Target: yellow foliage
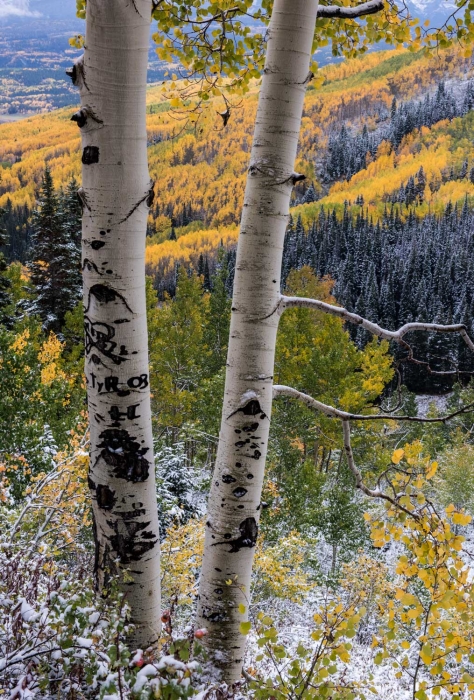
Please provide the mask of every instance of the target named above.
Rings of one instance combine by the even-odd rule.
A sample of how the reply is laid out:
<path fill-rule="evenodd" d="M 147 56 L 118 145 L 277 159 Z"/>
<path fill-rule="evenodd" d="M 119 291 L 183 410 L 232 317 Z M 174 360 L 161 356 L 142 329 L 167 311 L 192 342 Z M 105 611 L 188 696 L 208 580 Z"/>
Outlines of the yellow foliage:
<path fill-rule="evenodd" d="M 437 464 L 424 455 L 421 442 L 414 442 L 395 452 L 389 477 L 396 493 L 405 495 L 397 497 L 398 503 L 404 510 L 393 504 L 387 504 L 385 521 L 372 519 L 372 537 L 376 546 L 392 538 L 403 542 L 406 551 L 399 557 L 396 569 L 398 579 L 394 597 L 387 601 L 385 625 L 374 640 L 373 646 L 381 648 L 376 657 L 376 663 L 389 658 L 396 649 L 415 649 L 419 658 L 432 678 L 431 685 L 433 689 L 442 687 L 450 694 L 471 690 L 471 678 L 458 668 L 456 674 L 458 680 L 455 684 L 446 668 L 453 664 L 466 664 L 471 660 L 474 649 L 474 637 L 470 623 L 474 615 L 474 585 L 462 557 L 463 537 L 456 534 L 451 525 L 467 525 L 472 518 L 451 505 L 446 508 L 446 518 L 441 517 L 421 490 L 427 486 L 427 480 L 434 474 Z M 396 665 L 401 677 L 406 673 L 417 683 L 417 672 L 413 675 L 413 655 L 399 658 Z M 422 687 L 424 681 L 419 683 L 418 688 Z"/>
<path fill-rule="evenodd" d="M 254 586 L 257 596 L 261 596 L 282 598 L 296 602 L 301 602 L 307 594 L 315 585 L 309 578 L 303 567 L 308 543 L 296 532 L 291 532 L 272 546 L 265 546 L 262 535 L 260 535 L 255 557 L 254 574 L 256 578 Z"/>
<path fill-rule="evenodd" d="M 168 602 L 174 601 L 178 605 L 191 603 L 197 593 L 197 574 L 200 569 L 204 545 L 204 524 L 202 520 L 190 519 L 186 524 L 169 527 L 166 538 L 161 547 L 161 580 L 163 597 Z"/>
<path fill-rule="evenodd" d="M 48 338 L 44 343 L 38 355 L 38 358 L 41 363 L 44 364 L 50 363 L 56 361 L 60 356 L 64 345 L 52 331 Z"/>
<path fill-rule="evenodd" d="M 64 345 L 52 331 L 49 337 L 44 343 L 38 355 L 38 360 L 43 366 L 41 370 L 41 381 L 43 385 L 48 385 L 58 378 L 65 379 L 65 374 L 58 369 L 57 361 L 60 357 Z"/>
<path fill-rule="evenodd" d="M 254 574 L 254 598 L 271 597 L 285 598 L 299 603 L 315 584 L 309 580 L 308 574 L 302 569 L 308 544 L 297 532 L 291 532 L 275 544 L 267 547 L 261 533 L 255 555 Z M 191 518 L 187 523 L 170 527 L 161 548 L 162 587 L 164 599 L 169 603 L 184 605 L 192 602 L 197 592 L 197 581 L 202 559 L 204 543 L 204 521 Z M 233 581 L 229 579 L 226 585 L 233 585 Z"/>
<path fill-rule="evenodd" d="M 21 355 L 26 347 L 28 343 L 30 337 L 30 333 L 29 329 L 26 329 L 16 337 L 14 341 L 10 346 L 13 352 Z"/>
<path fill-rule="evenodd" d="M 89 458 L 87 447 L 88 440 L 84 432 L 84 426 L 79 426 L 78 431 L 72 433 L 68 448 L 54 456 L 54 466 L 51 471 L 33 476 L 25 495 L 25 505 L 18 520 L 12 524 L 11 536 L 13 541 L 22 532 L 31 532 L 31 542 L 55 555 L 69 548 L 77 548 L 78 535 L 82 529 L 90 527 L 90 502 L 87 481 Z M 23 457 L 22 471 L 28 467 Z"/>
<path fill-rule="evenodd" d="M 162 275 L 175 269 L 177 264 L 184 265 L 193 264 L 196 270 L 200 253 L 204 256 L 217 249 L 221 242 L 226 246 L 236 243 L 238 235 L 237 227 L 193 232 L 182 236 L 175 241 L 168 240 L 158 244 L 146 246 L 146 258 L 147 272 L 151 274 L 158 269 Z"/>
<path fill-rule="evenodd" d="M 176 119 L 168 101 L 164 101 L 161 87 L 150 87 L 147 93 L 147 130 L 151 176 L 156 182 L 157 206 L 152 212 L 156 233 L 162 237 L 172 218 L 178 219 L 186 206 L 192 205 L 194 223 L 202 222 L 203 231 L 194 241 L 194 252 L 176 245 L 155 250 L 153 245 L 147 255 L 148 271 L 153 272 L 161 263 L 167 269 L 175 262 L 189 262 L 219 245 L 221 237 L 234 243 L 237 237 L 236 225 L 241 213 L 252 134 L 257 104 L 257 86 L 252 86 L 250 92 L 242 98 L 242 108 L 233 111 L 231 124 L 226 130 L 216 129 L 213 109 L 201 117 L 199 132 L 177 133 Z M 324 146 L 333 127 L 343 119 L 366 109 L 367 100 L 389 107 L 394 92 L 401 100 L 410 99 L 419 92 L 419 86 L 435 84 L 449 70 L 451 76 L 462 75 L 465 64 L 461 51 L 452 50 L 433 57 L 418 54 L 410 58 L 406 52 L 378 52 L 336 65 L 326 67 L 318 73 L 325 83 L 319 89 L 308 89 L 299 152 L 303 154 L 298 167 L 320 189 L 313 165 L 320 148 Z M 33 208 L 45 161 L 49 164 L 56 187 L 73 177 L 80 178 L 80 145 L 77 130 L 70 120 L 71 108 L 66 108 L 47 114 L 0 126 L 0 162 L 9 165 L 1 168 L 0 207 L 10 201 L 14 207 L 23 205 Z M 460 153 L 450 154 L 449 126 L 437 125 L 432 129 L 423 128 L 419 136 L 406 138 L 397 157 L 386 142 L 381 144 L 375 159 L 349 181 L 335 185 L 321 202 L 299 206 L 305 223 L 321 204 L 329 206 L 353 199 L 362 194 L 370 210 L 383 194 L 394 191 L 423 165 L 429 183 L 439 180 L 442 168 L 470 157 L 471 144 L 467 143 Z M 474 186 L 467 180 L 447 183 L 432 195 L 431 190 L 424 206 L 461 198 L 467 193 L 474 196 Z M 369 120 L 369 130 L 377 125 Z"/>

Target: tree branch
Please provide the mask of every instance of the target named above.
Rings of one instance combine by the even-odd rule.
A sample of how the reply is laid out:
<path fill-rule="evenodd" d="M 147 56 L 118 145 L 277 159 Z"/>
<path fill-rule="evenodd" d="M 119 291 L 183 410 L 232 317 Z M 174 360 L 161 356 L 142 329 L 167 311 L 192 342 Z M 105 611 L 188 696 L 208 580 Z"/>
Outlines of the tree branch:
<path fill-rule="evenodd" d="M 425 418 L 414 416 L 399 416 L 391 414 L 358 414 L 346 412 L 321 402 L 306 394 L 288 386 L 280 385 L 274 385 L 273 390 L 273 397 L 284 396 L 297 399 L 303 403 L 309 408 L 319 411 L 329 417 L 339 419 L 343 421 L 363 421 L 378 420 L 406 422 L 433 423 L 443 423 L 459 415 L 469 413 L 474 411 L 474 402 L 469 404 L 450 414 L 434 418 Z"/>
<path fill-rule="evenodd" d="M 356 488 L 357 488 L 367 495 L 373 498 L 384 498 L 393 503 L 393 500 L 389 497 L 384 495 L 380 489 L 374 490 L 368 488 L 363 482 L 362 475 L 355 463 L 351 442 L 350 424 L 348 420 L 342 420 L 344 443 L 344 449 L 348 465 L 356 480 Z"/>
<path fill-rule="evenodd" d="M 371 489 L 364 483 L 361 472 L 356 466 L 352 449 L 351 440 L 350 422 L 351 418 L 368 420 L 372 416 L 358 416 L 341 411 L 335 408 L 322 403 L 290 387 L 279 385 L 275 385 L 273 389 L 274 393 L 274 397 L 284 395 L 298 398 L 311 408 L 318 410 L 331 417 L 339 418 L 342 423 L 344 443 L 344 449 L 349 468 L 355 478 L 356 488 L 369 497 L 385 500 L 412 517 L 417 517 L 416 513 L 409 510 L 399 503 L 397 498 L 393 498 L 386 494 L 379 488 L 375 489 Z"/>
<path fill-rule="evenodd" d="M 384 0 L 370 0 L 356 7 L 345 7 L 333 5 L 325 6 L 319 6 L 317 16 L 318 18 L 332 18 L 355 19 L 364 16 L 377 13 L 383 9 L 384 5 Z"/>
<path fill-rule="evenodd" d="M 458 333 L 463 339 L 470 350 L 474 352 L 474 343 L 468 335 L 465 324 L 446 325 L 430 323 L 416 322 L 408 323 L 404 325 L 396 331 L 389 331 L 357 314 L 350 312 L 344 308 L 332 305 L 318 300 L 299 297 L 290 297 L 282 296 L 277 309 L 280 313 L 289 308 L 308 308 L 321 311 L 328 314 L 341 318 L 345 321 L 361 327 L 368 331 L 377 337 L 396 342 L 402 345 L 407 345 L 403 342 L 403 338 L 408 332 L 419 331 L 449 333 Z"/>

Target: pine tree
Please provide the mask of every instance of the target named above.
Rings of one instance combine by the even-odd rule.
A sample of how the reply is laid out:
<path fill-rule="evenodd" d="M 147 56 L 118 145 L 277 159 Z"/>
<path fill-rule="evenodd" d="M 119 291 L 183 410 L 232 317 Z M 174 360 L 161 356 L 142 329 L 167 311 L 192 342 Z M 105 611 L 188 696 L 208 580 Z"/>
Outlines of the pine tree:
<path fill-rule="evenodd" d="M 210 377 L 215 374 L 225 365 L 226 358 L 230 319 L 231 300 L 226 289 L 226 283 L 228 276 L 228 266 L 224 249 L 219 250 L 216 273 L 212 276 L 212 290 L 209 303 L 209 312 L 204 333 L 206 345 L 209 349 L 206 370 Z"/>
<path fill-rule="evenodd" d="M 46 166 L 43 177 L 38 206 L 33 215 L 33 228 L 31 258 L 28 266 L 30 271 L 31 281 L 37 294 L 30 308 L 30 312 L 39 315 L 43 322 L 43 329 L 60 333 L 66 312 L 73 309 L 80 297 L 79 236 L 79 225 L 80 211 L 73 194 L 75 184 L 72 180 L 65 193 L 55 194 L 50 169 Z"/>
<path fill-rule="evenodd" d="M 3 274 L 6 270 L 8 266 L 4 255 L 0 250 L 0 323 L 8 325 L 9 317 L 3 312 L 11 303 L 11 297 L 9 293 L 9 289 L 11 286 L 10 280 Z M 0 247 L 7 245 L 7 239 L 6 230 L 0 225 Z M 1 222 L 5 213 L 5 209 L 0 209 L 0 222 Z"/>
<path fill-rule="evenodd" d="M 60 216 L 63 236 L 67 250 L 67 260 L 64 278 L 66 283 L 64 290 L 67 298 L 63 299 L 66 312 L 72 310 L 82 297 L 81 251 L 82 207 L 77 194 L 78 184 L 73 177 L 68 184 L 65 191 L 60 194 L 58 212 Z"/>
<path fill-rule="evenodd" d="M 313 182 L 312 182 L 308 189 L 307 189 L 303 198 L 303 203 L 311 203 L 317 200 L 317 197 Z"/>

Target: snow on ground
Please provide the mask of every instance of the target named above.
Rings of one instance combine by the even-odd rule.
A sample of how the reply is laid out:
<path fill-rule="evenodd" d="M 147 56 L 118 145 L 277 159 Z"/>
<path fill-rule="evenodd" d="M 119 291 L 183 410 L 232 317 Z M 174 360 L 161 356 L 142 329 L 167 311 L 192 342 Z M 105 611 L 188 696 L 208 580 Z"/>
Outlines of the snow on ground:
<path fill-rule="evenodd" d="M 433 407 L 433 405 L 440 414 L 447 412 L 447 403 L 451 395 L 452 394 L 446 394 L 444 395 L 416 395 L 415 400 L 417 407 L 418 417 L 425 418 Z"/>

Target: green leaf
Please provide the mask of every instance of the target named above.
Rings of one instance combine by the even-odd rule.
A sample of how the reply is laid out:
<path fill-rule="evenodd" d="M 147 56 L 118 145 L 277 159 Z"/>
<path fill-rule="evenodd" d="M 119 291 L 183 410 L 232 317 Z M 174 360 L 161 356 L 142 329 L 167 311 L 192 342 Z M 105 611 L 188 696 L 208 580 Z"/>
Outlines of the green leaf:
<path fill-rule="evenodd" d="M 252 622 L 249 621 L 245 622 L 241 622 L 239 626 L 240 633 L 244 635 L 246 635 L 250 632 L 251 628 L 251 623 Z"/>

